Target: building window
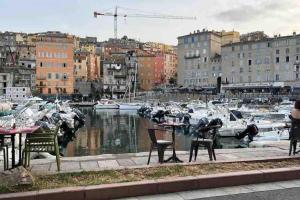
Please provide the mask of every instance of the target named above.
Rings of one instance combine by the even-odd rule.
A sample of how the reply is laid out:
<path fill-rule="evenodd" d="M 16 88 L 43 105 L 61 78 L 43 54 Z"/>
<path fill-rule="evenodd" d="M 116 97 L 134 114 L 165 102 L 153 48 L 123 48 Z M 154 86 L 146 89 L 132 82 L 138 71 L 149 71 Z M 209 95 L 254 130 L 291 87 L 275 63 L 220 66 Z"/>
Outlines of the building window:
<path fill-rule="evenodd" d="M 184 38 L 184 44 L 187 44 L 188 42 L 188 38 L 186 38 L 188 37 Z"/>
<path fill-rule="evenodd" d="M 279 63 L 280 60 L 279 57 L 276 57 L 276 63 Z"/>
<path fill-rule="evenodd" d="M 300 47 L 297 47 L 296 52 L 299 53 L 300 53 Z"/>
<path fill-rule="evenodd" d="M 267 44 L 268 49 L 270 46 L 271 48 L 271 43 L 269 41 Z"/>
<path fill-rule="evenodd" d="M 233 45 L 232 47 L 232 51 L 235 51 L 235 47 Z"/>
<path fill-rule="evenodd" d="M 279 74 L 276 74 L 275 79 L 277 81 L 281 80 L 280 79 L 280 78 Z"/>
<path fill-rule="evenodd" d="M 66 91 L 66 88 L 63 88 L 63 92 L 65 95 Z"/>
<path fill-rule="evenodd" d="M 43 65 L 42 61 L 41 63 L 40 61 L 40 67 L 44 66 Z"/>
<path fill-rule="evenodd" d="M 65 72 L 63 75 L 63 79 L 66 80 L 67 78 L 67 74 Z"/>
<path fill-rule="evenodd" d="M 289 60 L 289 56 L 286 56 L 286 61 L 288 64 Z"/>
<path fill-rule="evenodd" d="M 49 73 L 48 74 L 48 79 L 51 79 L 52 76 L 51 75 L 53 74 Z"/>
<path fill-rule="evenodd" d="M 48 94 L 51 94 L 51 88 L 48 88 Z"/>
<path fill-rule="evenodd" d="M 248 60 L 248 65 L 251 66 L 252 64 L 252 60 Z"/>
<path fill-rule="evenodd" d="M 56 79 L 59 79 L 59 73 L 56 73 Z"/>
<path fill-rule="evenodd" d="M 63 63 L 63 67 L 67 67 L 67 63 Z"/>
<path fill-rule="evenodd" d="M 243 73 L 243 68 L 240 68 L 240 73 Z"/>
<path fill-rule="evenodd" d="M 280 54 L 280 50 L 278 48 L 276 51 L 276 54 Z"/>
<path fill-rule="evenodd" d="M 296 60 L 298 61 L 299 60 L 299 56 L 296 56 Z"/>
<path fill-rule="evenodd" d="M 286 54 L 289 54 L 289 48 L 286 48 Z"/>

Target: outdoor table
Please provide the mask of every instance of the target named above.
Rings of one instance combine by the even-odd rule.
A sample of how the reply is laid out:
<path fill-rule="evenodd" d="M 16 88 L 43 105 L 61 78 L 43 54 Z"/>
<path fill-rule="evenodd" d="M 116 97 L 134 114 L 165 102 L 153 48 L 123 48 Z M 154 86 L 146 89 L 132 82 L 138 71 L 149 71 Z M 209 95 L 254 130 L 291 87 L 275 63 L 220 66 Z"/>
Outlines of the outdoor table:
<path fill-rule="evenodd" d="M 185 125 L 184 123 L 170 122 L 165 122 L 161 124 L 158 125 L 168 127 L 172 127 L 172 135 L 173 149 L 173 153 L 171 157 L 164 161 L 164 162 L 168 162 L 172 161 L 177 162 L 184 162 L 178 158 L 176 154 L 175 147 L 175 130 L 176 128 L 180 128 Z"/>
<path fill-rule="evenodd" d="M 39 126 L 34 126 L 30 127 L 18 128 L 8 129 L 4 128 L 0 128 L 0 135 L 9 136 L 11 137 L 12 149 L 12 168 L 16 167 L 22 164 L 22 134 L 29 134 L 33 133 L 39 129 L 41 127 Z M 19 134 L 19 162 L 16 166 L 15 161 L 15 156 L 16 158 L 15 151 L 15 138 L 16 134 Z"/>

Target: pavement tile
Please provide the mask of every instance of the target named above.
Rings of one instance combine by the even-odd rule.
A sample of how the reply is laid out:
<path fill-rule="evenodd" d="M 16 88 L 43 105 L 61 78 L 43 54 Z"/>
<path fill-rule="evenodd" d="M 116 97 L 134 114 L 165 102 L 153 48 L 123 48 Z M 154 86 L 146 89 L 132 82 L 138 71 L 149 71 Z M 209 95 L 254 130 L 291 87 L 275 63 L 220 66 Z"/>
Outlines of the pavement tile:
<path fill-rule="evenodd" d="M 112 169 L 120 167 L 120 166 L 116 160 L 104 160 L 102 161 L 98 161 L 98 164 L 100 168 L 107 169 Z"/>
<path fill-rule="evenodd" d="M 130 159 L 137 165 L 146 165 L 148 160 L 148 157 L 134 157 Z"/>
<path fill-rule="evenodd" d="M 276 182 L 276 185 L 278 185 L 284 188 L 293 188 L 300 187 L 300 180 L 290 180 L 292 181 L 288 181 Z"/>
<path fill-rule="evenodd" d="M 175 193 L 176 194 L 168 194 L 156 195 L 148 196 L 138 197 L 138 200 L 184 200 L 181 196 Z"/>
<path fill-rule="evenodd" d="M 233 187 L 226 187 L 222 188 L 227 194 L 231 195 L 236 194 L 247 193 L 254 192 L 248 188 L 247 188 L 244 186 L 235 186 Z"/>
<path fill-rule="evenodd" d="M 265 183 L 261 184 L 253 184 L 244 186 L 246 187 L 246 188 L 256 192 L 258 191 L 262 191 L 275 190 L 281 189 L 285 188 L 281 186 L 276 184 L 277 183 Z"/>
<path fill-rule="evenodd" d="M 228 195 L 227 194 L 225 190 L 221 188 L 216 188 L 218 189 L 207 189 L 191 191 L 180 192 L 178 193 L 183 199 L 188 200 L 200 198 L 212 197 Z"/>
<path fill-rule="evenodd" d="M 61 165 L 61 171 L 66 172 L 80 171 L 80 166 L 79 162 L 62 162 Z M 57 171 L 57 167 L 56 163 L 52 163 L 50 169 L 50 171 Z"/>
<path fill-rule="evenodd" d="M 230 154 L 223 154 L 223 157 L 225 157 L 225 159 L 230 160 L 235 160 L 240 158 L 236 155 Z"/>
<path fill-rule="evenodd" d="M 99 166 L 97 161 L 84 161 L 80 162 L 81 169 L 85 170 L 86 171 L 91 170 L 95 170 L 99 169 Z"/>
<path fill-rule="evenodd" d="M 51 164 L 43 164 L 39 165 L 33 165 L 31 169 L 31 171 L 35 172 L 36 171 L 45 171 L 45 172 L 49 171 Z"/>
<path fill-rule="evenodd" d="M 132 159 L 117 159 L 117 163 L 118 162 L 120 166 L 126 166 L 124 167 L 129 166 L 134 166 L 135 164 Z"/>

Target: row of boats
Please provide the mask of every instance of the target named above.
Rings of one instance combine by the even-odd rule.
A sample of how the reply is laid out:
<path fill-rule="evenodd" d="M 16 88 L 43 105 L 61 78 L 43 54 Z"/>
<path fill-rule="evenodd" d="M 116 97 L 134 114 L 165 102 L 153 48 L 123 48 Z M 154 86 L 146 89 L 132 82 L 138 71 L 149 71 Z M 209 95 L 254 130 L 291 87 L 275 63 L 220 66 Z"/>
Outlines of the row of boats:
<path fill-rule="evenodd" d="M 77 130 L 85 124 L 85 115 L 79 110 L 70 106 L 67 101 L 63 101 L 55 100 L 55 102 L 49 102 L 37 97 L 33 97 L 20 104 L 15 104 L 7 102 L 0 103 L 0 111 L 4 115 L 0 117 L 0 126 L 1 128 L 9 130 L 15 127 L 20 129 L 34 126 L 40 126 L 43 130 L 52 129 L 59 123 L 60 125 L 60 130 L 58 136 L 58 140 L 62 155 L 64 150 L 69 142 L 76 138 L 76 134 Z M 22 141 L 24 142 L 26 136 L 23 135 Z M 16 147 L 19 141 L 17 138 L 16 143 Z M 50 154 L 44 154 L 46 158 Z M 32 154 L 32 158 L 36 155 Z M 5 116 L 4 113 L 8 113 Z"/>
<path fill-rule="evenodd" d="M 276 104 L 244 104 L 238 100 L 215 100 L 205 103 L 199 100 L 196 100 L 185 103 L 179 102 L 170 102 L 155 104 L 145 103 L 138 111 L 139 115 L 150 119 L 159 123 L 175 119 L 186 124 L 189 129 L 193 129 L 193 127 L 197 127 L 197 125 L 202 118 L 207 118 L 209 121 L 213 119 L 218 118 L 222 120 L 223 124 L 218 133 L 220 137 L 235 137 L 240 132 L 246 129 L 249 125 L 254 124 L 258 127 L 259 133 L 255 138 L 251 145 L 262 146 L 268 143 L 272 143 L 289 139 L 289 131 L 288 129 L 290 121 L 289 115 L 293 107 L 293 102 L 286 100 Z"/>
<path fill-rule="evenodd" d="M 135 110 L 140 116 L 149 118 L 159 123 L 168 120 L 175 118 L 182 122 L 192 125 L 196 125 L 200 119 L 204 117 L 209 119 L 220 118 L 224 124 L 220 132 L 220 136 L 234 136 L 237 132 L 245 129 L 250 124 L 256 124 L 260 130 L 260 132 L 272 131 L 286 128 L 290 120 L 288 117 L 293 106 L 293 102 L 286 100 L 276 105 L 272 104 L 243 104 L 240 100 L 236 99 L 226 100 L 228 99 L 218 100 L 213 100 L 206 103 L 200 100 L 196 100 L 188 102 L 172 102 L 172 101 L 161 103 L 157 101 L 151 102 L 152 101 L 141 103 L 142 102 L 128 103 L 119 103 L 112 100 L 102 99 L 94 107 L 96 110 L 103 109 Z"/>

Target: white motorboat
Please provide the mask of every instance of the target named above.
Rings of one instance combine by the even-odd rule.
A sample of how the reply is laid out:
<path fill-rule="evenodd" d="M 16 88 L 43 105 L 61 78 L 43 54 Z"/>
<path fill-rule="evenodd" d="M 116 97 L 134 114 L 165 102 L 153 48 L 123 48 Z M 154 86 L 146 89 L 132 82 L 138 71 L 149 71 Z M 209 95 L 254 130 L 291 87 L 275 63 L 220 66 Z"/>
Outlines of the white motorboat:
<path fill-rule="evenodd" d="M 101 100 L 97 102 L 97 104 L 93 107 L 96 109 L 119 109 L 119 105 L 113 101 L 111 100 L 105 99 L 101 99 Z"/>
<path fill-rule="evenodd" d="M 282 101 L 279 105 L 275 107 L 275 111 L 276 110 L 280 113 L 290 114 L 292 110 L 294 107 L 294 102 L 292 102 L 288 100 L 283 100 L 285 101 Z"/>
<path fill-rule="evenodd" d="M 141 108 L 142 106 L 142 104 L 140 103 L 119 103 L 118 106 L 119 110 L 137 110 Z"/>

